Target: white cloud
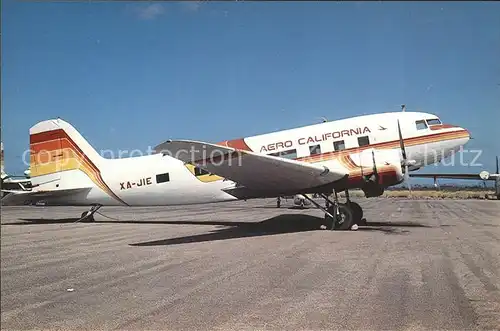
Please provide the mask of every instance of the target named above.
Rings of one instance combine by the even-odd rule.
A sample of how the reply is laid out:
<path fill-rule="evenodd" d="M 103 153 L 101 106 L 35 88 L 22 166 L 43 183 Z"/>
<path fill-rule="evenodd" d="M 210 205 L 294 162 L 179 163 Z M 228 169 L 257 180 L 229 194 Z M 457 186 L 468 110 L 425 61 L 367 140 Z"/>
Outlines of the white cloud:
<path fill-rule="evenodd" d="M 147 20 L 150 20 L 162 15 L 165 13 L 165 9 L 163 5 L 159 3 L 154 3 L 147 6 L 143 7 L 137 9 L 139 17 L 139 18 Z"/>

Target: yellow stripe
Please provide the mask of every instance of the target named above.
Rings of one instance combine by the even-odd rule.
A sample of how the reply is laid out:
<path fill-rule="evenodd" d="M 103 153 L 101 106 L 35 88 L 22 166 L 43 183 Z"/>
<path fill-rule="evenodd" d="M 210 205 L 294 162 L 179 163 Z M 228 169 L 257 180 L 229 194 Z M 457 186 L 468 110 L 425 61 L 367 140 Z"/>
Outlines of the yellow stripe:
<path fill-rule="evenodd" d="M 198 176 L 195 175 L 195 166 L 194 166 L 191 164 L 185 164 L 186 168 L 199 180 L 202 182 L 207 183 L 217 181 L 225 179 L 224 178 L 213 174 L 206 174 Z"/>

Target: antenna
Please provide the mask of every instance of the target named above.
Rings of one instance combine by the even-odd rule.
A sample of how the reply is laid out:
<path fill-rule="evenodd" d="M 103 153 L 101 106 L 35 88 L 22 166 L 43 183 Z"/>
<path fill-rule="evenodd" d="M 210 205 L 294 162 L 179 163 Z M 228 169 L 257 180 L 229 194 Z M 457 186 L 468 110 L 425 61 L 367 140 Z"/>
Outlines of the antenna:
<path fill-rule="evenodd" d="M 402 104 L 401 107 L 402 112 L 405 112 L 406 108 L 406 105 Z"/>

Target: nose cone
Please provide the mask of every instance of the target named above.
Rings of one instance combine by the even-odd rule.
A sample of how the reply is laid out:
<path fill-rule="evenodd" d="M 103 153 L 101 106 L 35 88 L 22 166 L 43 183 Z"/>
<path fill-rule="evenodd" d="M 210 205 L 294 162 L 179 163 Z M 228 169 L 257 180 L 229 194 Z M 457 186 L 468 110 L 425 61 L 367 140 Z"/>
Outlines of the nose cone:
<path fill-rule="evenodd" d="M 457 152 L 467 144 L 471 138 L 471 134 L 470 133 L 467 129 L 463 128 L 460 128 L 456 137 L 454 140 L 455 140 L 455 152 Z"/>
<path fill-rule="evenodd" d="M 459 131 L 463 133 L 463 138 L 467 138 L 468 140 L 472 138 L 471 137 L 470 131 L 465 128 L 460 127 L 459 130 Z"/>

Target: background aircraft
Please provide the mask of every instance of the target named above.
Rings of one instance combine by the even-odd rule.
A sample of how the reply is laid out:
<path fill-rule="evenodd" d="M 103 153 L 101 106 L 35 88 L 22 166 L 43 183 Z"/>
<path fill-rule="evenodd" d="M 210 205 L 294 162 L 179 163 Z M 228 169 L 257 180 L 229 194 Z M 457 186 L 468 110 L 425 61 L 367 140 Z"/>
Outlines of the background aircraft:
<path fill-rule="evenodd" d="M 9 175 L 5 172 L 4 163 L 4 153 L 3 142 L 0 142 L 1 148 L 0 154 L 1 170 L 1 176 L 0 181 L 1 179 L 0 185 L 2 190 L 18 190 L 26 191 L 31 189 L 31 183 L 29 177 L 29 171 L 25 171 L 25 176 L 13 176 Z M 6 194 L 2 191 L 2 197 Z"/>
<path fill-rule="evenodd" d="M 494 194 L 497 200 L 500 200 L 500 185 L 499 162 L 499 158 L 497 155 L 496 160 L 496 169 L 494 173 L 491 173 L 487 171 L 482 171 L 478 174 L 470 173 L 442 173 L 410 174 L 410 177 L 421 178 L 434 178 L 434 185 L 438 188 L 437 180 L 438 178 L 449 179 L 472 180 L 482 180 L 483 182 L 490 181 L 494 181 L 495 188 L 495 192 Z"/>
<path fill-rule="evenodd" d="M 311 199 L 315 196 L 311 194 L 308 194 L 308 198 L 304 197 L 305 196 L 301 194 L 297 194 L 293 196 L 288 196 L 280 197 L 282 196 L 277 197 L 277 208 L 281 208 L 281 203 L 283 198 L 286 200 L 291 199 L 293 200 L 293 204 L 302 208 L 306 207 L 311 205 L 310 199 Z"/>

